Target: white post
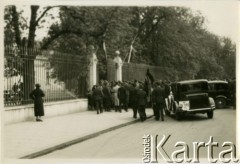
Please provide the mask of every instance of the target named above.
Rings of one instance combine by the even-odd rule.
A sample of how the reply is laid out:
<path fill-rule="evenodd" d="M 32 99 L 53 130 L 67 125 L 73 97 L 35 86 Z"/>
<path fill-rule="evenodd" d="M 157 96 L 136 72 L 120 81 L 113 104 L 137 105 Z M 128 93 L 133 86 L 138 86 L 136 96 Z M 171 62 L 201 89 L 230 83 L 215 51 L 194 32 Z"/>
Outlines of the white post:
<path fill-rule="evenodd" d="M 89 79 L 90 77 L 89 82 L 90 88 L 91 88 L 95 85 L 97 84 L 97 63 L 98 61 L 95 53 L 93 53 L 91 58 L 90 59 L 90 75 Z"/>
<path fill-rule="evenodd" d="M 116 69 L 115 76 L 115 80 L 118 81 L 122 81 L 122 68 L 123 62 L 120 56 L 119 57 L 120 52 L 118 51 L 114 52 L 118 55 L 114 58 L 115 68 L 116 68 L 115 71 Z"/>

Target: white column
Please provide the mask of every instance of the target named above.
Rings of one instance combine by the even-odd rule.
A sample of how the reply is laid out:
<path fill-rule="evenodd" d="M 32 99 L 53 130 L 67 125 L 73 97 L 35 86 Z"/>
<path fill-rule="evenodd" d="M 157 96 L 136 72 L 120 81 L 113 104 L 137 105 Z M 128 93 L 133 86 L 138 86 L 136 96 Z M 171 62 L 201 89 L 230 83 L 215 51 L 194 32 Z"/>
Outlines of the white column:
<path fill-rule="evenodd" d="M 97 84 L 97 63 L 98 61 L 95 53 L 93 53 L 91 58 L 90 59 L 90 72 L 89 76 L 90 74 L 89 78 L 90 88 L 91 88 L 95 85 Z"/>
<path fill-rule="evenodd" d="M 122 81 L 122 67 L 123 63 L 121 58 L 118 56 L 117 55 L 114 59 L 115 67 L 116 68 L 115 71 L 116 71 L 115 74 L 115 80 L 118 81 Z"/>

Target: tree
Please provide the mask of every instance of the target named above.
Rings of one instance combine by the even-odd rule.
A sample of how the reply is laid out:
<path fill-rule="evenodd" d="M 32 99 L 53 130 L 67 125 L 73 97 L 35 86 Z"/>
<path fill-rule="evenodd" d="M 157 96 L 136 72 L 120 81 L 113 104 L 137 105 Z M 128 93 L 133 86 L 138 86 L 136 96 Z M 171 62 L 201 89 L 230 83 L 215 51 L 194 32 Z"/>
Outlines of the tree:
<path fill-rule="evenodd" d="M 18 45 L 19 46 L 25 46 L 26 41 L 27 39 L 27 48 L 32 48 L 33 50 L 35 43 L 35 36 L 36 30 L 40 23 L 40 22 L 44 17 L 49 10 L 53 8 L 54 7 L 45 7 L 43 11 L 38 18 L 38 14 L 39 6 L 30 6 L 31 10 L 31 14 L 30 18 L 29 29 L 28 27 L 26 19 L 22 17 L 22 11 L 18 12 L 16 6 L 6 6 L 5 9 L 5 20 L 6 24 L 5 29 L 5 44 L 14 43 Z M 34 88 L 34 76 L 35 78 L 34 71 L 34 60 L 38 52 L 36 51 L 27 51 L 24 49 L 21 50 L 23 51 L 19 53 L 20 56 L 27 54 L 28 57 L 24 60 L 22 75 L 23 75 L 23 85 L 24 99 L 28 101 L 29 97 L 30 90 Z M 26 39 L 21 37 L 22 31 L 27 28 L 28 28 L 28 38 Z M 15 38 L 13 39 L 8 39 L 10 38 Z"/>
<path fill-rule="evenodd" d="M 205 29 L 205 18 L 198 12 L 194 12 L 187 8 L 179 7 L 74 7 L 62 6 L 60 12 L 61 23 L 52 25 L 49 32 L 50 37 L 46 38 L 42 46 L 44 48 L 53 47 L 62 51 L 67 51 L 86 58 L 86 47 L 93 44 L 96 49 L 99 61 L 99 68 L 100 78 L 106 78 L 106 58 L 114 58 L 114 51 L 120 50 L 122 58 L 126 61 L 138 63 L 143 63 L 162 67 L 170 78 L 174 80 L 180 79 L 176 77 L 181 77 L 185 79 L 194 78 L 210 78 L 214 76 L 222 79 L 226 74 L 227 65 L 223 64 L 225 60 L 223 54 L 230 54 L 226 51 L 233 45 L 229 43 L 224 50 L 221 46 L 221 38 L 209 32 Z M 234 59 L 234 54 L 231 58 L 228 58 L 232 63 Z M 235 53 L 230 49 L 231 54 Z"/>

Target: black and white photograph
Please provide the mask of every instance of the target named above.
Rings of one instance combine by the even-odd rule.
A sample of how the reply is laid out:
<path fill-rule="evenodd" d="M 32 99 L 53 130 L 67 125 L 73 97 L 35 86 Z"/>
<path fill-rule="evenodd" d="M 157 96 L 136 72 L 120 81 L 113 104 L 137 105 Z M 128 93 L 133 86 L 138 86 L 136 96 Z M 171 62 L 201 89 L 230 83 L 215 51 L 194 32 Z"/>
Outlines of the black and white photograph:
<path fill-rule="evenodd" d="M 239 4 L 238 0 L 204 1 L 185 1 L 181 0 L 149 1 L 116 1 L 98 0 L 86 1 L 82 0 L 18 1 L 9 1 L 3 0 L 1 7 L 2 14 L 1 21 L 2 40 L 1 45 L 2 49 L 1 62 L 2 69 L 1 76 L 2 81 L 1 114 L 1 164 L 25 163 L 55 164 L 62 163 L 70 164 L 95 163 L 235 163 L 240 163 L 239 122 L 237 97 L 239 26 L 240 18 L 239 11 Z"/>

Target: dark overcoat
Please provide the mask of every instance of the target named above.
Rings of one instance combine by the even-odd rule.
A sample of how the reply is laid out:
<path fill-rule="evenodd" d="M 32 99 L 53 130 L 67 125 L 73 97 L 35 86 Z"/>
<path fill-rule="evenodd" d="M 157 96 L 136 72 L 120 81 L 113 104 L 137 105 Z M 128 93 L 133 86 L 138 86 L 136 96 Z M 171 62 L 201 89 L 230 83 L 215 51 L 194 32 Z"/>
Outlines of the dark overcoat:
<path fill-rule="evenodd" d="M 34 100 L 34 115 L 37 116 L 44 116 L 44 109 L 42 96 L 43 98 L 45 95 L 43 91 L 39 88 L 37 88 L 35 89 L 30 93 L 30 97 Z"/>
<path fill-rule="evenodd" d="M 152 93 L 152 102 L 155 103 L 164 103 L 165 92 L 164 91 L 166 90 L 162 89 L 164 88 L 158 87 L 154 89 Z"/>
<path fill-rule="evenodd" d="M 147 103 L 147 96 L 146 92 L 140 89 L 140 90 L 137 91 L 137 100 L 136 101 L 138 106 L 143 106 L 144 104 L 144 107 Z"/>

